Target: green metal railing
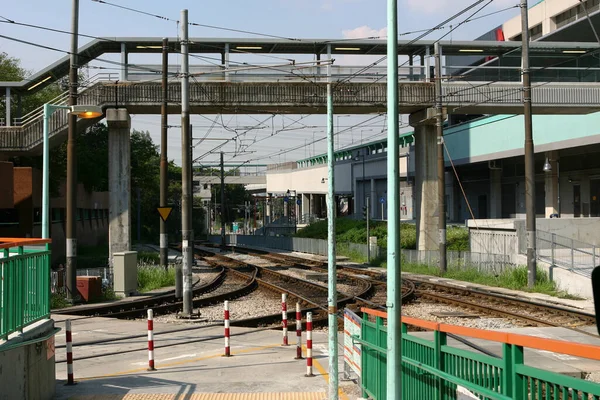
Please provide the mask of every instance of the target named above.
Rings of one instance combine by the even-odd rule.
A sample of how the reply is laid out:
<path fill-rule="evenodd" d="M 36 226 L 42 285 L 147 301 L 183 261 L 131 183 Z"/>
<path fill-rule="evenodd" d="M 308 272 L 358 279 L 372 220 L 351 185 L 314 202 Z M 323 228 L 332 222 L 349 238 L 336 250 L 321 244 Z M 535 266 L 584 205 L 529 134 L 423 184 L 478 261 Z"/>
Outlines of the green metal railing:
<path fill-rule="evenodd" d="M 403 317 L 402 322 L 402 372 L 397 377 L 402 379 L 402 391 L 404 399 L 457 399 L 457 388 L 462 387 L 480 399 L 578 400 L 600 400 L 600 384 L 524 365 L 523 348 L 532 348 L 597 360 L 600 360 L 600 347 L 506 333 L 480 330 L 436 323 Z M 385 323 L 385 313 L 363 308 L 364 314 L 361 329 L 361 338 L 356 337 L 352 339 L 361 344 L 361 381 L 363 396 L 378 400 L 386 400 L 386 348 L 387 333 Z M 502 354 L 499 358 L 453 347 L 446 344 L 448 333 L 502 343 Z M 433 331 L 433 341 L 407 332 L 408 325 Z"/>
<path fill-rule="evenodd" d="M 10 334 L 18 331 L 22 332 L 27 325 L 48 317 L 50 313 L 50 261 L 51 253 L 47 246 L 42 250 L 25 250 L 23 246 L 44 245 L 50 244 L 50 240 L 38 239 L 0 239 L 0 340 L 7 339 Z"/>

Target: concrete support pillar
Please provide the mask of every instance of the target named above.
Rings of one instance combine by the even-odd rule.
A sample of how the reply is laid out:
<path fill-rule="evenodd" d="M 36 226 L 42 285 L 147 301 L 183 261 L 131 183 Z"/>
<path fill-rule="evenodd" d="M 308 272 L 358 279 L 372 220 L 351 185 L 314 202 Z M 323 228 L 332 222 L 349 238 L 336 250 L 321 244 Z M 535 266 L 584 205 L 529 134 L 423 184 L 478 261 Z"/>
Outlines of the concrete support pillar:
<path fill-rule="evenodd" d="M 106 115 L 109 139 L 109 253 L 111 264 L 113 260 L 113 254 L 116 252 L 131 251 L 131 217 L 130 208 L 131 202 L 130 198 L 131 186 L 130 177 L 131 173 L 130 152 L 130 117 L 127 109 L 107 109 Z"/>
<path fill-rule="evenodd" d="M 229 68 L 230 46 L 229 43 L 226 43 L 225 46 L 222 59 L 223 66 L 226 70 L 225 75 L 225 81 L 230 81 L 229 72 L 226 72 Z"/>
<path fill-rule="evenodd" d="M 496 219 L 502 218 L 501 189 L 501 185 L 502 169 L 489 169 L 490 179 L 490 218 Z"/>
<path fill-rule="evenodd" d="M 121 62 L 120 81 L 127 81 L 128 79 L 128 54 L 125 43 L 121 43 Z"/>
<path fill-rule="evenodd" d="M 310 194 L 309 205 L 309 213 L 312 215 L 316 214 L 315 213 L 315 196 L 312 194 Z"/>
<path fill-rule="evenodd" d="M 545 152 L 551 167 L 551 171 L 545 172 L 545 217 L 548 218 L 553 214 L 558 214 L 559 193 L 558 158 L 558 151 L 551 151 L 549 152 Z"/>
<path fill-rule="evenodd" d="M 370 218 L 373 219 L 377 219 L 379 206 L 377 193 L 376 190 L 376 186 L 375 179 L 370 179 L 370 201 L 369 205 L 370 211 Z"/>
<path fill-rule="evenodd" d="M 11 92 L 10 87 L 6 87 L 5 102 L 5 125 L 7 126 L 11 126 L 12 122 L 11 113 Z"/>
<path fill-rule="evenodd" d="M 435 121 L 433 117 L 435 112 L 424 110 L 410 115 L 410 123 L 415 129 L 415 167 L 416 183 L 415 191 L 416 197 L 417 249 L 430 251 L 438 250 L 438 202 L 437 145 Z"/>

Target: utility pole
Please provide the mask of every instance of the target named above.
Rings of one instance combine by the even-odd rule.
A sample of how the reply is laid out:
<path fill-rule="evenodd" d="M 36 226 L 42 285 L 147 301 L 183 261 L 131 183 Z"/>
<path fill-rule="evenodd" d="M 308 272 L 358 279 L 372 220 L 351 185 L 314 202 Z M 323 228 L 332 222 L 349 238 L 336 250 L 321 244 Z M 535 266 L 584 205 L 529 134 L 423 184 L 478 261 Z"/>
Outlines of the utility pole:
<path fill-rule="evenodd" d="M 527 0 L 521 0 L 520 5 L 521 9 L 522 29 L 522 76 L 525 138 L 524 145 L 525 167 L 525 190 L 526 216 L 527 250 L 528 287 L 534 287 L 536 279 L 536 230 L 535 197 L 535 177 L 534 150 L 532 121 L 530 71 L 529 68 L 529 38 L 528 15 L 528 5 Z"/>
<path fill-rule="evenodd" d="M 76 154 L 75 143 L 77 131 L 77 116 L 69 112 L 68 120 L 67 161 L 66 194 L 66 255 L 67 277 L 67 299 L 74 302 L 78 297 L 76 282 L 77 254 L 76 224 L 77 200 L 77 185 Z M 69 100 L 68 104 L 72 106 L 77 104 L 78 68 L 78 42 L 79 0 L 73 0 L 72 5 L 72 24 L 71 47 L 69 79 Z"/>
<path fill-rule="evenodd" d="M 162 95 L 161 118 L 161 143 L 160 166 L 160 207 L 167 207 L 168 185 L 168 170 L 167 147 L 168 114 L 167 110 L 168 84 L 168 39 L 163 37 L 162 60 Z M 160 217 L 160 265 L 167 270 L 168 268 L 168 236 L 166 222 Z"/>
<path fill-rule="evenodd" d="M 371 260 L 370 253 L 370 197 L 366 197 L 366 221 L 367 251 L 367 263 L 370 263 L 370 258 Z"/>
<path fill-rule="evenodd" d="M 332 65 L 331 45 L 329 44 L 327 48 L 329 62 L 327 65 L 327 153 L 328 175 L 327 211 L 328 229 L 328 324 L 329 344 L 328 348 L 329 356 L 329 374 L 328 399 L 333 400 L 338 400 L 338 343 L 337 328 L 338 324 L 337 319 L 337 279 L 336 256 L 336 230 L 335 226 L 336 208 L 335 200 L 334 169 L 335 162 L 334 151 L 333 97 L 331 78 L 331 63 Z"/>
<path fill-rule="evenodd" d="M 220 161 L 221 183 L 220 187 L 221 197 L 221 250 L 224 251 L 226 243 L 225 242 L 225 187 L 224 164 L 224 154 L 222 151 L 220 154 Z"/>
<path fill-rule="evenodd" d="M 388 29 L 387 44 L 387 118 L 388 130 L 387 141 L 388 145 L 387 162 L 387 180 L 388 206 L 387 287 L 387 367 L 386 371 L 387 381 L 387 400 L 400 400 L 402 396 L 402 380 L 401 345 L 402 341 L 401 324 L 401 274 L 399 233 L 400 229 L 399 198 L 399 140 L 398 135 L 399 125 L 398 102 L 398 47 L 397 0 L 387 0 L 387 25 Z"/>
<path fill-rule="evenodd" d="M 438 212 L 439 248 L 440 268 L 441 272 L 447 272 L 446 241 L 446 215 L 445 192 L 445 176 L 444 153 L 443 124 L 442 93 L 442 81 L 440 47 L 439 42 L 434 43 L 435 63 L 435 73 L 436 77 L 435 82 L 436 101 L 435 105 L 436 113 L 437 149 L 438 195 Z"/>
<path fill-rule="evenodd" d="M 181 10 L 181 50 L 182 78 L 181 82 L 182 104 L 182 120 L 181 124 L 182 134 L 182 246 L 183 302 L 183 316 L 190 316 L 193 312 L 192 293 L 191 289 L 192 283 L 193 242 L 192 211 L 193 204 L 192 181 L 191 132 L 189 110 L 189 66 L 188 43 L 188 9 Z"/>

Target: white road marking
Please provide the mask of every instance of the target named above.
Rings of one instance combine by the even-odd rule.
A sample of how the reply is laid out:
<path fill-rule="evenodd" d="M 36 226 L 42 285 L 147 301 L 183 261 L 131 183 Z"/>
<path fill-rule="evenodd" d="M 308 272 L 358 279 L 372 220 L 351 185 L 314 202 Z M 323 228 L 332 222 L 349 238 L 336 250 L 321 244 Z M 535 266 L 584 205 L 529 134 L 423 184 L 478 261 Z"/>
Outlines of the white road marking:
<path fill-rule="evenodd" d="M 196 357 L 198 355 L 195 353 L 193 354 L 185 354 L 178 356 L 168 358 L 160 359 L 161 360 L 156 359 L 155 362 L 156 363 L 164 362 L 179 359 Z M 146 365 L 149 363 L 146 361 L 144 362 L 136 362 L 130 364 L 132 365 Z"/>

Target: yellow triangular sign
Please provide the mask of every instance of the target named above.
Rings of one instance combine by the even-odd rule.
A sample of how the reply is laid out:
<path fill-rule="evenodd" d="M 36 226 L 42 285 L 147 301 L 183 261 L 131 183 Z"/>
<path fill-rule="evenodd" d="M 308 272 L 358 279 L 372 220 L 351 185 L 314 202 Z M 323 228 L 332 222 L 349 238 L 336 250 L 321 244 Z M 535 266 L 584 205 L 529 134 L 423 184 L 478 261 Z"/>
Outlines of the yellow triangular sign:
<path fill-rule="evenodd" d="M 157 209 L 160 215 L 161 218 L 165 223 L 168 218 L 170 214 L 172 211 L 172 207 L 158 207 Z"/>

